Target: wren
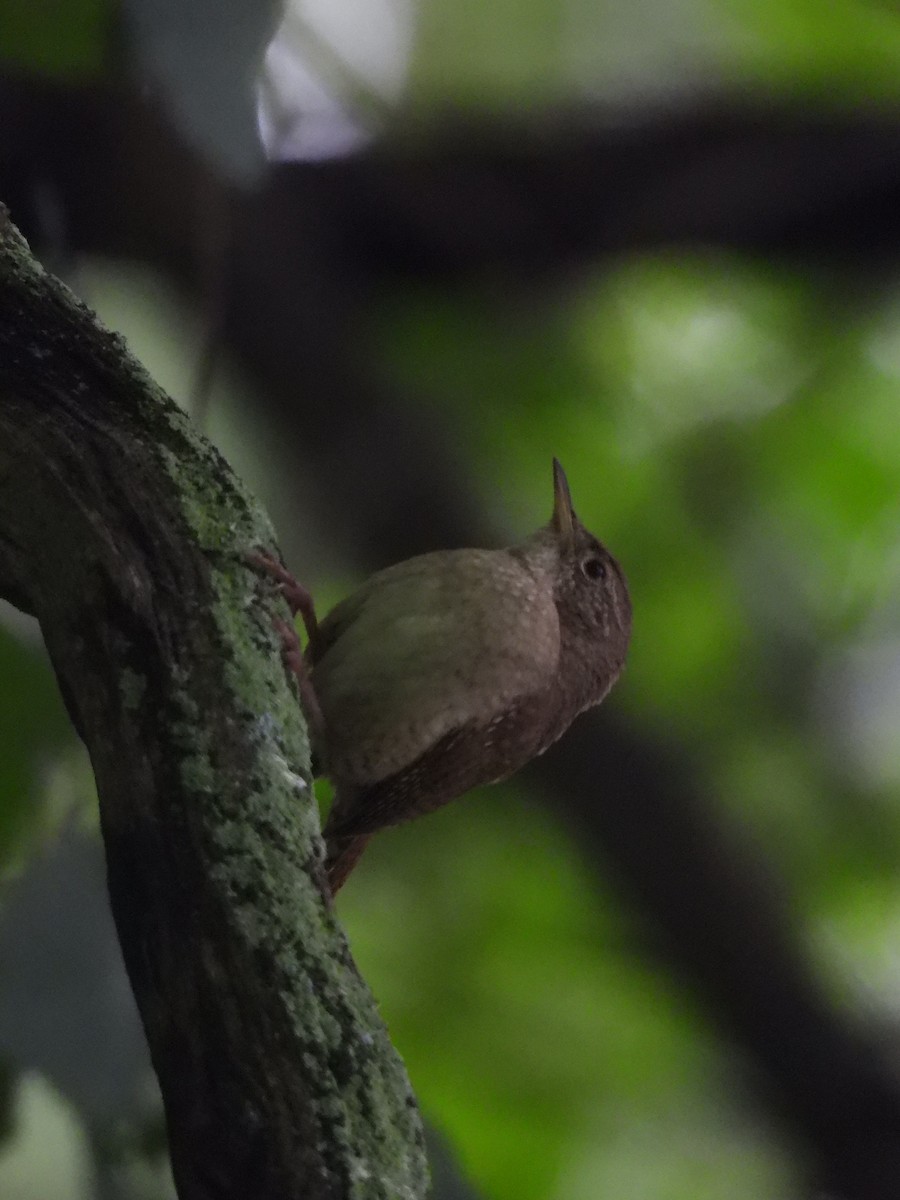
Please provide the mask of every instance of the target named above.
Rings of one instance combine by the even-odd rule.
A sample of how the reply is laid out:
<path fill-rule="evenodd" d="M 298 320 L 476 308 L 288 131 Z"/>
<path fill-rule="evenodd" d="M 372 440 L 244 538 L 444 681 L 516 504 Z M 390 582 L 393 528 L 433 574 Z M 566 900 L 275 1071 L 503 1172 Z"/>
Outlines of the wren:
<path fill-rule="evenodd" d="M 554 505 L 551 521 L 520 544 L 504 549 L 459 549 L 424 554 L 379 571 L 317 623 L 309 594 L 274 560 L 255 554 L 251 560 L 276 578 L 293 612 L 301 611 L 310 640 L 302 657 L 293 627 L 280 622 L 286 660 L 297 675 L 319 767 L 335 786 L 335 800 L 323 831 L 327 849 L 326 868 L 332 895 L 342 886 L 374 832 L 430 812 L 475 787 L 505 779 L 555 742 L 580 712 L 604 700 L 623 668 L 631 630 L 631 606 L 625 576 L 611 553 L 577 520 L 563 468 L 553 459 Z"/>

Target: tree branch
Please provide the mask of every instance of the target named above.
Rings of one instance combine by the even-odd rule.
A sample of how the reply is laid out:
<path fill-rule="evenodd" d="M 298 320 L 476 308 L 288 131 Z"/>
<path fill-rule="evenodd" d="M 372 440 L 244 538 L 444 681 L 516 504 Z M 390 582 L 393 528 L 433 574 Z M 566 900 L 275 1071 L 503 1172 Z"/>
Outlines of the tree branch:
<path fill-rule="evenodd" d="M 268 1200 L 421 1197 L 427 1188 L 420 1123 L 405 1073 L 352 960 L 323 890 L 318 832 L 305 730 L 278 653 L 265 596 L 272 588 L 245 567 L 242 555 L 255 546 L 272 546 L 271 526 L 216 451 L 193 431 L 182 413 L 72 295 L 36 265 L 23 241 L 0 208 L 0 592 L 38 617 L 70 714 L 90 753 L 97 781 L 113 912 L 164 1097 L 175 1180 L 182 1200 Z"/>
<path fill-rule="evenodd" d="M 553 752 L 533 766 L 587 856 L 604 862 L 639 918 L 650 949 L 680 981 L 691 986 L 714 1023 L 746 1055 L 747 1079 L 792 1141 L 804 1169 L 813 1181 L 810 1194 L 844 1200 L 885 1200 L 896 1193 L 900 1166 L 900 1082 L 889 1038 L 871 1014 L 842 1010 L 830 997 L 806 947 L 780 880 L 730 822 L 718 819 L 677 747 L 657 743 L 653 756 L 626 723 L 608 709 L 581 719 Z M 602 778 L 602 802 L 598 802 L 597 780 Z"/>

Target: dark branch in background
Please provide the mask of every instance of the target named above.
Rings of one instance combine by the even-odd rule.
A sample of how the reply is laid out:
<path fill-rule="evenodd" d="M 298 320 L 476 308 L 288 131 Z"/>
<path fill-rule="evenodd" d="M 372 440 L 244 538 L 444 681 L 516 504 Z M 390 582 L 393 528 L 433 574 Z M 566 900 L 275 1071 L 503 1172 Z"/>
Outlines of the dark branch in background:
<path fill-rule="evenodd" d="M 718 1028 L 740 1047 L 752 1068 L 751 1080 L 800 1147 L 814 1184 L 840 1200 L 892 1200 L 900 1177 L 900 1078 L 893 1068 L 894 1056 L 879 1038 L 833 1009 L 803 949 L 801 937 L 782 894 L 783 886 L 747 848 L 747 837 L 713 817 L 713 804 L 700 793 L 689 765 L 675 748 L 656 744 L 649 756 L 646 745 L 619 719 L 609 713 L 583 719 L 547 758 L 532 767 L 590 859 L 606 863 L 636 913 L 643 915 L 654 954 L 696 992 Z"/>
<path fill-rule="evenodd" d="M 687 112 L 628 113 L 620 122 L 583 113 L 523 123 L 481 121 L 466 130 L 448 125 L 343 162 L 278 167 L 254 197 L 236 197 L 225 343 L 252 368 L 271 421 L 318 487 L 333 535 L 367 567 L 423 549 L 487 540 L 458 461 L 446 450 L 453 437 L 368 378 L 359 356 L 359 330 L 384 281 L 402 276 L 470 280 L 484 273 L 514 289 L 539 285 L 608 255 L 675 244 L 716 245 L 880 274 L 897 255 L 900 238 L 900 114 L 815 111 L 712 97 Z M 650 930 L 658 953 L 697 991 L 715 1021 L 746 1053 L 771 1104 L 806 1148 L 813 1170 L 840 1198 L 886 1200 L 896 1194 L 900 1092 L 874 1041 L 834 1009 L 813 976 L 794 926 L 733 831 L 720 827 L 690 765 L 651 738 L 612 720 L 610 711 L 569 735 L 546 768 L 572 781 L 552 793 L 599 872 L 613 872 Z M 19 137 L 29 165 L 40 155 L 63 200 L 75 249 L 125 253 L 153 262 L 190 287 L 197 277 L 190 199 L 201 171 L 166 126 L 130 97 L 85 95 L 80 106 L 70 90 L 45 123 L 46 139 Z"/>
<path fill-rule="evenodd" d="M 525 121 L 486 120 L 444 124 L 426 141 L 386 145 L 366 155 L 317 168 L 321 188 L 338 207 L 339 229 L 352 245 L 355 259 L 389 272 L 461 275 L 484 271 L 533 280 L 607 256 L 674 245 L 708 245 L 807 258 L 898 248 L 900 237 L 894 215 L 900 195 L 900 114 L 853 111 L 824 112 L 775 102 L 735 103 L 725 95 L 680 109 L 599 113 L 584 109 Z M 308 186 L 309 166 L 278 167 L 269 187 L 280 189 Z"/>
<path fill-rule="evenodd" d="M 514 305 L 516 293 L 553 283 L 611 255 L 675 244 L 713 245 L 769 253 L 789 252 L 810 262 L 859 267 L 861 246 L 871 252 L 870 269 L 880 272 L 900 247 L 900 117 L 826 116 L 768 108 L 711 110 L 592 128 L 587 114 L 535 126 L 485 123 L 463 131 L 444 128 L 417 144 L 391 143 L 358 158 L 331 163 L 277 166 L 258 194 L 238 200 L 225 340 L 263 383 L 262 399 L 283 432 L 321 466 L 324 480 L 340 464 L 346 515 L 328 499 L 329 525 L 369 565 L 381 565 L 415 551 L 470 542 L 476 525 L 462 449 L 453 453 L 454 436 L 435 415 L 375 379 L 359 342 L 388 285 L 402 277 L 449 283 L 489 279 L 494 293 Z M 297 402 L 298 389 L 324 398 L 314 407 Z"/>
<path fill-rule="evenodd" d="M 254 240 L 265 216 L 283 238 L 292 216 L 327 233 L 329 256 L 342 252 L 356 277 L 397 273 L 470 275 L 482 271 L 535 279 L 603 256 L 676 244 L 705 244 L 779 255 L 852 257 L 898 249 L 900 238 L 895 217 L 900 191 L 900 111 L 855 106 L 819 108 L 775 98 L 740 99 L 720 92 L 674 107 L 614 111 L 579 108 L 522 119 L 480 115 L 467 121 L 455 118 L 386 136 L 375 147 L 353 157 L 314 163 L 276 165 L 256 195 L 241 206 L 249 219 L 242 236 Z M 140 252 L 177 275 L 196 259 L 196 212 L 184 201 L 199 177 L 208 174 L 154 109 L 131 92 L 0 78 L 0 102 L 7 117 L 0 135 L 0 159 L 20 220 L 35 220 L 34 183 L 53 184 L 63 200 L 74 248 L 109 253 Z M 141 209 L 120 203 L 137 185 L 146 185 L 149 203 Z"/>
<path fill-rule="evenodd" d="M 421 1131 L 408 1082 L 322 892 L 318 815 L 312 797 L 305 732 L 277 652 L 264 586 L 248 571 L 242 556 L 255 545 L 272 545 L 269 524 L 217 453 L 193 432 L 183 415 L 65 289 L 37 268 L 13 227 L 0 224 L 0 594 L 13 595 L 37 616 L 70 713 L 89 751 L 97 782 L 113 914 L 164 1099 L 174 1173 L 181 1200 L 383 1200 L 425 1196 L 426 1184 Z"/>
<path fill-rule="evenodd" d="M 129 91 L 7 81 L 0 81 L 0 110 L 11 115 L 0 130 L 0 181 L 13 190 L 13 213 L 37 236 L 42 230 L 36 197 L 54 196 L 72 249 L 147 259 L 200 294 L 203 305 L 224 311 L 223 340 L 259 377 L 261 399 L 301 460 L 319 466 L 325 480 L 340 463 L 349 520 L 329 502 L 333 538 L 383 562 L 408 552 L 470 539 L 477 518 L 459 464 L 446 450 L 449 436 L 360 370 L 359 329 L 378 289 L 398 275 L 467 280 L 485 274 L 496 284 L 535 287 L 607 256 L 675 244 L 715 246 L 795 257 L 881 272 L 900 243 L 900 113 L 854 110 L 818 111 L 773 100 L 743 101 L 717 94 L 684 109 L 600 114 L 584 109 L 521 121 L 484 118 L 464 125 L 457 120 L 392 138 L 349 160 L 276 166 L 254 195 L 233 194 L 180 141 L 158 112 Z M 202 230 L 230 207 L 233 238 L 224 300 L 203 293 L 210 273 Z M 376 527 L 360 531 L 355 515 L 362 507 L 379 516 Z M 331 416 L 339 409 L 341 434 Z"/>
<path fill-rule="evenodd" d="M 330 507 L 335 536 L 365 554 L 376 544 L 392 560 L 410 543 L 410 512 L 417 550 L 470 537 L 475 517 L 456 462 L 446 460 L 446 430 L 429 432 L 415 408 L 380 390 L 359 369 L 359 319 L 388 277 L 470 278 L 485 274 L 496 284 L 537 286 L 611 255 L 675 244 L 716 246 L 881 272 L 900 243 L 900 113 L 854 110 L 819 111 L 774 100 L 742 101 L 714 94 L 686 109 L 597 113 L 585 109 L 519 121 L 484 118 L 464 125 L 457 120 L 391 138 L 350 160 L 276 166 L 255 195 L 235 195 L 186 149 L 156 110 L 127 91 L 31 84 L 0 80 L 0 110 L 13 115 L 0 129 L 0 182 L 14 188 L 13 211 L 36 234 L 42 232 L 35 197 L 54 195 L 72 248 L 147 259 L 199 293 L 210 274 L 199 230 L 231 204 L 233 233 L 223 341 L 260 377 L 262 400 L 303 459 L 321 463 L 325 479 L 339 462 L 352 513 L 363 505 L 384 516 L 365 536 Z M 328 413 L 341 409 L 343 434 L 338 442 Z M 412 447 L 430 466 L 419 474 L 410 460 Z M 454 528 L 453 512 L 466 510 L 465 528 Z"/>

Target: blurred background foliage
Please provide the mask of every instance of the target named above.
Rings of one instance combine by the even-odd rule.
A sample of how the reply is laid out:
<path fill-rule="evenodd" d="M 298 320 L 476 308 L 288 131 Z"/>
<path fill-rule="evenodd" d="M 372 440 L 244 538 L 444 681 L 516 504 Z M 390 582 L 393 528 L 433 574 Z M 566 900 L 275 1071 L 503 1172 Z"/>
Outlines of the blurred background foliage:
<path fill-rule="evenodd" d="M 293 0 L 287 11 L 245 0 L 0 4 L 0 195 L 46 261 L 119 330 L 163 386 L 187 405 L 271 509 L 289 562 L 325 608 L 374 567 L 425 548 L 518 540 L 549 516 L 551 454 L 565 462 L 579 514 L 621 557 L 634 593 L 635 637 L 627 673 L 602 711 L 521 778 L 377 840 L 339 901 L 356 956 L 404 1056 L 434 1136 L 436 1196 L 514 1200 L 775 1200 L 810 1196 L 890 1200 L 900 1177 L 900 1085 L 896 1072 L 900 954 L 900 238 L 900 11 L 885 0 L 819 4 L 794 0 L 605 0 Z M 89 769 L 66 720 L 34 623 L 2 604 L 0 627 L 0 1052 L 3 1056 L 0 1192 L 6 1200 L 152 1199 L 169 1195 L 159 1104 L 105 901 Z"/>

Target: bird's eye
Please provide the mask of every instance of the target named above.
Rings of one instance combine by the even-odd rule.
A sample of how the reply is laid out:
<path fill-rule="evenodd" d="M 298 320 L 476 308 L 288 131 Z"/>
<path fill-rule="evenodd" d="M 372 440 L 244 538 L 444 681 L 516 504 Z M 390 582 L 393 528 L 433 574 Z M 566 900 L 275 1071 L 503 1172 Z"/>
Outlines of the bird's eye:
<path fill-rule="evenodd" d="M 585 576 L 593 580 L 601 580 L 605 578 L 607 573 L 605 564 L 601 559 L 594 557 L 590 557 L 583 561 L 582 568 Z"/>

